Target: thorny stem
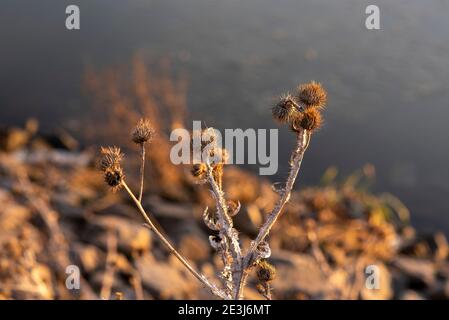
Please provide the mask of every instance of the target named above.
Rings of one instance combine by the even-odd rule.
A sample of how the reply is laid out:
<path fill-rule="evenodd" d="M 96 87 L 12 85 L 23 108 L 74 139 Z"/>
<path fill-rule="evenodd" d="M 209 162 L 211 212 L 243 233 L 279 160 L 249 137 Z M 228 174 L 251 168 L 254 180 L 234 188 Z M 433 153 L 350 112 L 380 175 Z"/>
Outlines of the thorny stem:
<path fill-rule="evenodd" d="M 233 228 L 233 223 L 231 218 L 227 212 L 227 207 L 223 192 L 215 180 L 212 170 L 212 168 L 208 163 L 208 180 L 215 198 L 218 212 L 219 214 L 219 220 L 221 225 L 225 232 L 225 234 L 229 241 L 230 242 L 232 258 L 233 258 L 231 269 L 233 273 L 233 279 L 237 280 L 238 275 L 238 271 L 242 269 L 242 257 L 240 245 L 238 240 L 238 236 L 236 232 Z"/>
<path fill-rule="evenodd" d="M 213 284 L 203 275 L 197 272 L 190 264 L 173 246 L 167 239 L 155 226 L 149 217 L 139 201 L 135 196 L 128 186 L 124 180 L 122 184 L 125 189 L 128 193 L 132 199 L 146 222 L 146 226 L 150 228 L 169 250 L 194 276 L 201 282 L 215 295 L 223 299 L 228 300 L 229 298 L 223 291 L 219 289 Z"/>
<path fill-rule="evenodd" d="M 243 297 L 243 289 L 246 283 L 247 279 L 249 275 L 249 266 L 243 265 L 241 267 L 241 271 L 237 276 L 237 282 L 235 290 L 234 299 L 237 300 L 241 300 Z M 245 258 L 243 258 L 243 263 L 245 263 Z"/>
<path fill-rule="evenodd" d="M 248 275 L 246 269 L 250 268 L 257 247 L 266 237 L 270 233 L 271 229 L 281 214 L 285 204 L 289 201 L 295 181 L 300 169 L 304 154 L 309 144 L 311 133 L 307 130 L 303 130 L 298 134 L 296 147 L 292 154 L 290 171 L 287 180 L 286 184 L 281 196 L 264 224 L 261 228 L 256 238 L 252 243 L 248 252 L 243 259 L 243 264 L 241 268 L 234 298 L 238 300 L 242 298 L 244 284 Z"/>
<path fill-rule="evenodd" d="M 142 202 L 143 191 L 144 185 L 144 178 L 145 160 L 145 142 L 141 143 L 141 156 L 140 175 L 140 188 L 138 200 L 140 202 Z"/>
<path fill-rule="evenodd" d="M 223 192 L 214 177 L 212 166 L 208 165 L 208 181 L 212 189 L 216 202 L 220 222 L 224 228 L 228 231 L 233 227 L 233 223 L 230 217 L 227 212 L 227 207 L 226 202 L 224 198 Z"/>

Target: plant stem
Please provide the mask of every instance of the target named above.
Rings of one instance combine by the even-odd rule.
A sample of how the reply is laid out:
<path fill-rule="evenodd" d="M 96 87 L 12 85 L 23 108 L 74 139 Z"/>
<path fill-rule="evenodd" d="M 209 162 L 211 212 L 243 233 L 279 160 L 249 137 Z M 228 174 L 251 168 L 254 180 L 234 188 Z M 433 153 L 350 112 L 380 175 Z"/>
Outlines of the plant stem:
<path fill-rule="evenodd" d="M 140 175 L 140 188 L 138 200 L 141 204 L 142 200 L 144 184 L 144 178 L 145 160 L 145 142 L 141 143 L 141 156 Z"/>
<path fill-rule="evenodd" d="M 238 275 L 234 298 L 235 300 L 239 300 L 243 299 L 243 289 L 245 285 L 247 279 L 249 275 L 249 268 L 247 267 L 243 264 L 241 267 L 241 271 Z"/>
<path fill-rule="evenodd" d="M 310 132 L 306 130 L 303 130 L 298 134 L 296 147 L 292 154 L 290 172 L 284 189 L 281 196 L 264 224 L 261 228 L 256 238 L 252 243 L 248 252 L 243 259 L 243 264 L 239 275 L 240 279 L 237 283 L 236 293 L 234 297 L 236 299 L 241 299 L 243 288 L 247 274 L 246 269 L 251 267 L 251 265 L 257 246 L 264 240 L 271 230 L 271 229 L 281 214 L 285 204 L 289 201 L 294 184 L 300 169 L 304 154 L 310 142 Z"/>
<path fill-rule="evenodd" d="M 232 259 L 231 271 L 233 272 L 233 282 L 234 284 L 238 281 L 239 277 L 239 272 L 242 268 L 242 256 L 238 235 L 235 231 L 233 227 L 233 222 L 227 211 L 227 207 L 223 192 L 216 181 L 215 181 L 211 166 L 209 164 L 208 171 L 208 180 L 215 198 L 216 202 L 217 209 L 222 230 L 224 230 L 224 234 L 229 242 L 231 251 Z M 234 291 L 238 288 L 234 285 Z"/>
<path fill-rule="evenodd" d="M 139 211 L 143 217 L 146 222 L 146 225 L 150 228 L 169 250 L 190 272 L 210 290 L 213 294 L 223 299 L 228 300 L 229 298 L 225 293 L 207 280 L 205 276 L 197 272 L 189 263 L 173 246 L 169 241 L 155 226 L 151 220 L 142 206 L 140 201 L 135 197 L 133 193 L 128 186 L 124 180 L 122 184 L 125 189 L 128 193 L 136 205 Z"/>
<path fill-rule="evenodd" d="M 260 243 L 264 240 L 279 217 L 285 204 L 289 201 L 293 187 L 301 166 L 304 154 L 308 145 L 308 142 L 310 138 L 310 134 L 304 129 L 298 136 L 297 144 L 292 161 L 290 172 L 287 180 L 285 188 L 282 193 L 282 195 L 266 221 L 260 230 L 258 235 L 256 239 L 253 243 L 249 252 L 250 253 L 255 250 Z"/>

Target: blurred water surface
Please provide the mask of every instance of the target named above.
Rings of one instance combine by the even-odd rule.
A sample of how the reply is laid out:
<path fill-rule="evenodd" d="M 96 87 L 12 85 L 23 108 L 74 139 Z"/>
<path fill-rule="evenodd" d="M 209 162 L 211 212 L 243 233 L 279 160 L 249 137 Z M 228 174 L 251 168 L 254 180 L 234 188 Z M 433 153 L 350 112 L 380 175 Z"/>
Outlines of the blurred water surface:
<path fill-rule="evenodd" d="M 85 64 L 104 66 L 128 61 L 138 49 L 154 57 L 170 56 L 176 69 L 188 71 L 190 81 L 189 109 L 193 118 L 205 120 L 208 125 L 220 128 L 276 128 L 270 118 L 269 109 L 276 96 L 302 82 L 313 79 L 322 82 L 329 91 L 329 105 L 324 129 L 316 136 L 307 155 L 299 186 L 318 183 L 322 173 L 329 165 L 336 165 L 345 175 L 369 162 L 377 168 L 376 190 L 395 193 L 412 209 L 413 221 L 422 230 L 441 229 L 449 233 L 449 89 L 449 2 L 444 0 L 375 0 L 381 11 L 381 31 L 365 30 L 365 7 L 375 2 L 351 0 L 279 0 L 275 1 L 263 0 L 146 0 L 124 1 L 115 0 L 63 1 L 2 0 L 0 7 L 0 122 L 20 124 L 31 115 L 37 117 L 48 131 L 75 117 L 84 111 L 80 91 L 80 81 Z M 65 7 L 69 4 L 79 4 L 81 11 L 81 31 L 65 30 Z M 286 163 L 292 140 L 287 130 L 280 132 L 281 164 Z M 280 177 L 286 169 L 285 165 L 280 166 Z"/>

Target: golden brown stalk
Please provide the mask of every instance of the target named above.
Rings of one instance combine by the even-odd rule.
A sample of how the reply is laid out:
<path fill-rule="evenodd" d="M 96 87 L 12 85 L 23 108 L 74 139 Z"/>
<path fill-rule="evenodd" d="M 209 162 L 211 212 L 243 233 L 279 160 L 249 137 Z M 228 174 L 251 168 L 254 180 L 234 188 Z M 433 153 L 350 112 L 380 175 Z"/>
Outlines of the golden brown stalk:
<path fill-rule="evenodd" d="M 261 228 L 256 238 L 252 243 L 247 253 L 243 259 L 242 269 L 251 268 L 255 254 L 256 249 L 260 243 L 264 240 L 277 220 L 280 216 L 285 205 L 289 200 L 295 181 L 300 169 L 304 154 L 308 146 L 310 139 L 310 132 L 305 129 L 298 133 L 296 149 L 292 153 L 291 165 L 290 172 L 284 189 L 281 196 L 264 224 Z M 237 299 L 242 299 L 243 287 L 248 273 L 241 270 L 234 298 Z"/>
<path fill-rule="evenodd" d="M 143 201 L 142 200 L 144 184 L 145 155 L 145 149 L 146 143 L 150 143 L 152 141 L 154 134 L 154 130 L 150 123 L 151 121 L 141 118 L 131 133 L 131 137 L 132 141 L 140 146 L 141 157 L 140 172 L 140 188 L 138 198 L 139 202 Z"/>
<path fill-rule="evenodd" d="M 232 258 L 232 262 L 228 261 L 226 267 L 231 269 L 233 279 L 233 283 L 236 283 L 237 278 L 239 275 L 238 271 L 242 269 L 242 255 L 237 231 L 233 228 L 233 222 L 227 211 L 227 203 L 224 197 L 224 193 L 214 178 L 213 169 L 210 164 L 206 164 L 208 169 L 207 178 L 214 196 L 217 208 L 219 225 L 221 226 L 220 234 L 227 238 L 230 245 L 230 250 Z M 232 286 L 234 290 L 235 290 L 235 286 Z"/>
<path fill-rule="evenodd" d="M 134 202 L 142 216 L 146 222 L 145 226 L 152 230 L 156 235 L 169 250 L 190 272 L 210 290 L 213 294 L 223 299 L 227 300 L 229 298 L 223 291 L 219 289 L 213 284 L 203 275 L 197 272 L 183 256 L 177 251 L 166 237 L 158 230 L 149 217 L 139 201 L 135 196 L 123 179 L 122 184 L 124 188 L 128 193 L 131 198 Z"/>
<path fill-rule="evenodd" d="M 140 174 L 140 183 L 139 196 L 138 198 L 139 202 L 143 202 L 142 201 L 144 186 L 144 179 L 145 161 L 145 143 L 142 143 L 141 146 L 141 155 Z"/>

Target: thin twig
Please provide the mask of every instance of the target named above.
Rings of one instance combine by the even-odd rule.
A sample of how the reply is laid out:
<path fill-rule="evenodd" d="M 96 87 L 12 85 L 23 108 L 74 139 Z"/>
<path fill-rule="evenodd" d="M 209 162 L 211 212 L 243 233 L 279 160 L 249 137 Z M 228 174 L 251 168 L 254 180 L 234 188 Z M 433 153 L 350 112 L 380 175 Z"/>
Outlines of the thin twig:
<path fill-rule="evenodd" d="M 144 185 L 144 179 L 145 161 L 145 144 L 144 142 L 140 144 L 141 146 L 141 155 L 140 174 L 140 188 L 138 200 L 140 202 L 142 202 L 143 193 Z"/>
<path fill-rule="evenodd" d="M 213 284 L 203 275 L 197 272 L 189 263 L 173 246 L 167 239 L 155 226 L 148 216 L 145 210 L 139 201 L 135 196 L 128 186 L 125 181 L 121 181 L 123 186 L 130 196 L 136 205 L 139 211 L 143 217 L 146 222 L 145 226 L 152 230 L 156 235 L 176 258 L 200 281 L 215 295 L 223 299 L 228 300 L 229 298 L 223 291 L 219 289 Z"/>

